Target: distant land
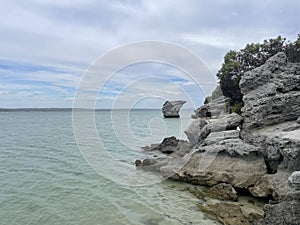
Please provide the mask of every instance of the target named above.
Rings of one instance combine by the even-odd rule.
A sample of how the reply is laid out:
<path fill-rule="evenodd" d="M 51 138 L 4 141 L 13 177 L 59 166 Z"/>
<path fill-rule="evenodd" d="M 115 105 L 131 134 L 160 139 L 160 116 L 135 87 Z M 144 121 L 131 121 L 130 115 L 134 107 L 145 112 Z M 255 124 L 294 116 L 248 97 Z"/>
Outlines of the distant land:
<path fill-rule="evenodd" d="M 72 108 L 0 108 L 0 112 L 48 112 L 63 111 L 67 111 L 65 112 L 71 111 L 74 109 Z M 96 109 L 94 110 L 96 111 L 101 111 L 118 110 L 130 110 L 128 109 Z M 133 108 L 133 110 L 161 110 L 158 108 L 154 109 L 138 108 Z M 93 109 L 83 108 L 77 108 L 73 110 L 82 110 L 80 111 L 93 110 L 95 109 Z M 193 109 L 182 109 L 185 110 L 195 110 Z"/>

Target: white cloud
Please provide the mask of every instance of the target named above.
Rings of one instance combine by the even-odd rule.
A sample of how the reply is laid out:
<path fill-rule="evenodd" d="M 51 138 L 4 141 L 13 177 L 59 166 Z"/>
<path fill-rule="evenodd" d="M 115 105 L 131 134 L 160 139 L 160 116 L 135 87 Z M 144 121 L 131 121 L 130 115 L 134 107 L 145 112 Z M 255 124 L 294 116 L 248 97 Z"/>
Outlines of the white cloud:
<path fill-rule="evenodd" d="M 76 88 L 85 69 L 100 56 L 117 46 L 131 42 L 148 39 L 174 42 L 191 49 L 203 59 L 213 73 L 217 71 L 222 62 L 223 55 L 230 49 L 239 49 L 249 42 L 257 42 L 270 37 L 281 35 L 289 39 L 294 40 L 300 30 L 299 18 L 300 2 L 296 0 L 236 1 L 199 1 L 195 0 L 185 1 L 176 0 L 156 1 L 131 1 L 65 0 L 58 1 L 42 0 L 13 0 L 2 2 L 0 10 L 0 48 L 1 52 L 0 63 L 4 60 L 16 63 L 21 63 L 59 68 L 65 72 L 51 71 L 35 71 L 21 72 L 0 68 L 1 87 L 3 92 L 18 91 L 31 88 L 32 90 L 43 89 L 49 89 L 62 95 L 61 99 L 55 98 L 47 92 L 39 92 L 39 98 L 44 99 L 43 105 L 56 105 L 62 105 L 67 101 L 71 101 L 70 96 L 62 96 L 71 94 L 69 88 Z M 119 77 L 118 85 L 123 85 L 139 77 L 137 73 L 135 75 Z M 19 101 L 10 99 L 12 95 L 6 95 L 4 100 L 16 106 L 20 105 L 22 96 L 18 94 Z M 120 90 L 113 87 L 106 87 L 106 91 L 116 95 Z M 171 70 L 163 70 L 166 74 L 184 76 L 177 71 Z M 192 87 L 192 80 L 181 84 L 187 87 Z M 175 93 L 165 88 L 165 92 Z"/>

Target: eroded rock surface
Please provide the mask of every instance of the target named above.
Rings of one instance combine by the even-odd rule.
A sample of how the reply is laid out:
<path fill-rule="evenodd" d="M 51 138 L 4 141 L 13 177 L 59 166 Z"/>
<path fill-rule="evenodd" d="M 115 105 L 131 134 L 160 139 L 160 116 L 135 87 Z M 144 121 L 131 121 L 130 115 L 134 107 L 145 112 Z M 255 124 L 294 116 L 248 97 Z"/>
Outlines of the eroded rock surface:
<path fill-rule="evenodd" d="M 279 53 L 267 60 L 265 64 L 255 69 L 244 74 L 245 75 L 241 78 L 240 85 L 241 91 L 243 95 L 244 106 L 242 110 L 244 119 L 243 128 L 253 128 L 280 123 L 287 121 L 296 120 L 300 114 L 300 65 L 296 63 L 288 63 L 286 55 L 283 53 Z"/>
<path fill-rule="evenodd" d="M 186 102 L 187 101 L 166 101 L 163 106 L 162 110 L 164 117 L 168 118 L 169 117 L 180 117 L 179 112 L 182 107 Z"/>
<path fill-rule="evenodd" d="M 240 82 L 240 86 L 243 96 L 244 105 L 241 116 L 235 113 L 229 114 L 224 109 L 224 97 L 216 95 L 210 98 L 210 102 L 196 111 L 195 119 L 185 132 L 188 141 L 178 140 L 174 138 L 165 140 L 160 144 L 152 145 L 145 150 L 158 151 L 165 156 L 138 161 L 139 166 L 152 167 L 167 177 L 177 180 L 210 187 L 211 193 L 215 198 L 234 201 L 238 196 L 240 191 L 250 194 L 255 197 L 270 201 L 265 206 L 263 219 L 261 214 L 246 214 L 230 202 L 207 205 L 201 209 L 214 215 L 225 224 L 244 224 L 275 225 L 280 224 L 293 225 L 300 224 L 300 195 L 299 191 L 300 151 L 300 64 L 288 62 L 284 53 L 279 53 L 272 57 L 263 65 L 245 74 Z M 216 111 L 212 110 L 214 103 Z"/>

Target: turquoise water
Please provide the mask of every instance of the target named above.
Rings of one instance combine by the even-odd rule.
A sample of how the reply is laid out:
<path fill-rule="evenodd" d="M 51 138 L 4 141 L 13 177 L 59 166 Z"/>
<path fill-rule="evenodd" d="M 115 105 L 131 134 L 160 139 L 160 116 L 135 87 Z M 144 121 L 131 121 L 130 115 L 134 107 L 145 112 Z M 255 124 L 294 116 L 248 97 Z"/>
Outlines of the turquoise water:
<path fill-rule="evenodd" d="M 76 144 L 72 127 L 72 112 L 1 112 L 0 117 L 0 220 L 0 224 L 6 225 L 15 224 L 141 224 L 149 225 L 156 224 L 217 224 L 197 209 L 198 200 L 183 189 L 187 188 L 185 184 L 166 181 L 148 186 L 141 187 L 123 186 L 104 177 L 94 171 L 83 158 Z M 97 111 L 95 119 L 99 134 L 107 150 L 114 158 L 130 165 L 134 164 L 135 159 L 144 157 L 144 153 L 140 149 L 141 142 L 135 140 L 150 140 L 151 132 L 165 131 L 165 136 L 182 134 L 183 129 L 189 124 L 191 111 L 182 112 L 183 128 L 178 129 L 178 119 L 162 120 L 160 110 L 142 110 L 132 111 L 126 120 L 128 112 L 120 110 L 116 112 L 113 120 L 124 128 L 123 123 L 130 126 L 130 132 L 119 128 L 121 138 L 117 139 L 111 124 L 111 111 Z M 121 142 L 129 132 L 133 138 L 127 137 L 127 145 Z M 167 122 L 163 127 L 160 122 Z M 147 142 L 143 145 L 151 144 Z"/>

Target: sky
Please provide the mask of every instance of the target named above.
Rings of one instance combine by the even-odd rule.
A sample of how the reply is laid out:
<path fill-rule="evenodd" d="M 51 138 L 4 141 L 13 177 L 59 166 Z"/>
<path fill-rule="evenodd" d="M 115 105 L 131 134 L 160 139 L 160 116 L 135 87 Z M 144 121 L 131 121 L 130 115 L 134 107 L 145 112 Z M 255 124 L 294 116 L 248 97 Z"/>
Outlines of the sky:
<path fill-rule="evenodd" d="M 224 55 L 231 49 L 238 50 L 244 47 L 247 43 L 258 42 L 281 35 L 289 40 L 294 41 L 300 31 L 300 0 L 266 0 L 262 1 L 220 0 L 203 1 L 199 0 L 163 0 L 159 1 L 143 0 L 139 1 L 119 0 L 104 1 L 98 0 L 12 0 L 8 1 L 0 0 L 0 108 L 15 108 L 32 107 L 37 108 L 50 107 L 67 108 L 72 107 L 79 87 L 84 75 L 99 58 L 116 48 L 131 43 L 147 40 L 153 40 L 171 43 L 181 46 L 195 53 L 207 67 L 211 74 L 213 80 L 217 83 L 215 75 L 222 63 Z M 98 108 L 126 108 L 130 107 L 143 108 L 160 108 L 162 103 L 166 100 L 184 100 L 188 101 L 185 107 L 192 108 L 200 106 L 205 96 L 210 94 L 193 81 L 186 73 L 173 66 L 155 62 L 143 62 L 127 66 L 117 71 L 97 90 L 98 99 L 95 105 Z"/>

